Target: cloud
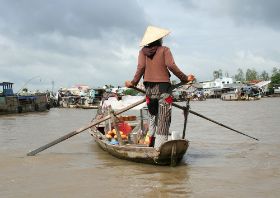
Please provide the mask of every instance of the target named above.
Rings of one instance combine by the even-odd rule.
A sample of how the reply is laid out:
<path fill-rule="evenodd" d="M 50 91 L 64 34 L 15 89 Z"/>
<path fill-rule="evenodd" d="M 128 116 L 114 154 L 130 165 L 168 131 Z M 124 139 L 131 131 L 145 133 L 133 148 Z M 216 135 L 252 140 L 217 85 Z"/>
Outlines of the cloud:
<path fill-rule="evenodd" d="M 234 1 L 230 1 L 230 2 L 227 7 L 228 13 L 235 21 L 238 24 L 253 24 L 251 25 L 261 24 L 269 27 L 273 29 L 279 29 L 280 27 L 280 22 L 279 24 L 280 16 L 280 11 L 279 13 L 280 5 L 280 1 L 276 0 L 268 0 L 270 1 L 264 0 L 236 0 Z"/>
<path fill-rule="evenodd" d="M 58 86 L 70 86 L 76 83 L 83 82 L 95 86 L 100 86 L 104 84 L 122 84 L 125 79 L 129 78 L 128 73 L 122 80 L 115 77 L 123 75 L 122 69 L 127 68 L 133 70 L 136 63 L 137 53 L 135 49 L 139 42 L 139 38 L 147 24 L 143 9 L 136 3 L 128 0 L 124 0 L 119 2 L 114 1 L 102 0 L 93 1 L 89 0 L 78 1 L 72 0 L 56 0 L 44 1 L 40 0 L 20 1 L 10 0 L 12 1 L 0 1 L 1 5 L 0 10 L 0 78 L 4 81 L 12 81 L 16 83 L 17 88 L 34 76 L 40 76 L 43 80 L 37 85 L 31 81 L 28 86 L 39 87 L 44 87 L 43 82 L 54 80 Z M 131 54 L 132 50 L 135 54 L 132 58 Z"/>
<path fill-rule="evenodd" d="M 190 0 L 186 1 L 178 0 L 171 5 L 164 5 L 159 8 L 163 12 L 167 12 L 170 10 L 176 10 L 171 16 L 160 15 L 153 20 L 161 23 L 163 27 L 170 28 L 172 32 L 169 37 L 164 40 L 167 45 L 170 46 L 175 58 L 176 63 L 187 73 L 193 72 L 199 80 L 210 80 L 214 70 L 221 69 L 227 72 L 233 77 L 239 67 L 245 69 L 255 67 L 259 72 L 266 69 L 269 73 L 273 66 L 279 65 L 279 61 L 280 51 L 276 43 L 280 42 L 280 34 L 279 29 L 272 24 L 271 21 L 279 21 L 279 17 L 272 7 L 279 7 L 277 1 L 259 1 L 211 0 L 206 2 L 202 0 Z M 251 54 L 264 60 L 266 62 L 260 62 L 248 55 L 241 60 L 235 55 L 242 51 Z M 250 13 L 246 13 L 246 7 L 250 7 Z M 148 10 L 152 12 L 152 7 Z M 260 11 L 257 7 L 261 7 Z"/>
<path fill-rule="evenodd" d="M 247 64 L 248 68 L 254 68 L 258 71 L 261 72 L 259 71 L 265 70 L 265 69 L 270 67 L 271 68 L 277 65 L 279 62 L 268 59 L 260 54 L 255 53 L 250 51 L 240 51 L 235 54 L 234 63 L 236 65 L 240 67 L 242 67 Z M 272 71 L 266 71 L 270 73 Z"/>
<path fill-rule="evenodd" d="M 191 11 L 195 10 L 198 12 L 203 12 L 215 17 L 219 18 L 220 17 L 227 17 L 231 19 L 237 26 L 243 25 L 250 26 L 258 25 L 262 25 L 266 26 L 270 28 L 279 30 L 280 26 L 279 19 L 280 21 L 280 11 L 279 13 L 280 5 L 280 1 L 276 0 L 216 0 L 208 0 L 206 4 L 204 0 L 187 0 L 189 1 L 178 0 L 184 7 L 186 9 Z"/>
<path fill-rule="evenodd" d="M 49 1 L 39 0 L 20 1 L 14 0 L 5 1 L 1 0 L 0 15 L 2 23 L 4 22 L 5 31 L 9 31 L 9 33 L 29 36 L 33 36 L 35 34 L 43 34 L 56 32 L 66 36 L 70 36 L 88 38 L 92 39 L 101 36 L 102 32 L 117 29 L 124 29 L 132 34 L 138 35 L 141 28 L 145 27 L 146 24 L 143 16 L 143 12 L 137 4 L 127 0 L 118 1 L 98 0 L 93 1 L 89 0 L 78 1 L 74 0 L 47 0 Z"/>
<path fill-rule="evenodd" d="M 80 83 L 94 87 L 106 84 L 122 85 L 125 80 L 132 78 L 136 68 L 140 40 L 148 24 L 170 29 L 172 33 L 164 39 L 164 44 L 170 48 L 177 64 L 185 73 L 194 73 L 199 80 L 210 80 L 214 70 L 221 69 L 234 75 L 239 67 L 244 69 L 255 67 L 260 70 L 270 70 L 279 64 L 280 51 L 277 44 L 280 40 L 279 24 L 278 1 L 226 0 L 210 0 L 206 2 L 202 0 L 179 0 L 175 1 L 161 0 L 150 1 L 146 0 L 139 0 L 135 1 L 125 0 L 120 1 L 100 0 L 93 1 L 89 0 L 78 1 L 74 0 L 51 0 L 47 1 L 39 0 L 20 1 L 16 0 L 0 0 L 0 81 L 15 81 L 15 86 L 19 88 L 27 81 L 35 76 L 41 76 L 27 83 L 31 88 L 50 89 L 51 81 L 55 81 L 55 88 L 71 86 Z M 244 56 L 240 56 L 243 52 Z"/>
<path fill-rule="evenodd" d="M 39 75 L 43 80 L 38 86 L 34 85 L 35 88 L 44 87 L 43 82 L 55 80 L 57 86 L 71 86 L 78 83 L 84 83 L 94 87 L 101 86 L 105 84 L 123 84 L 123 81 L 130 78 L 129 73 L 122 72 L 125 70 L 128 71 L 132 74 L 136 64 L 137 54 L 137 50 L 131 48 L 127 45 L 121 45 L 120 40 L 113 42 L 105 42 L 106 40 L 110 41 L 113 40 L 112 35 L 104 36 L 104 40 L 86 40 L 69 37 L 61 37 L 55 41 L 56 45 L 46 48 L 35 48 L 28 45 L 22 45 L 6 38 L 5 43 L 6 48 L 2 45 L 0 65 L 1 75 L 3 81 L 11 81 L 12 78 L 17 84 L 22 85 L 28 80 L 34 76 Z M 47 36 L 46 40 L 52 40 L 51 36 Z M 57 49 L 53 46 L 60 46 L 60 42 L 62 46 Z M 50 45 L 54 43 L 43 41 Z"/>

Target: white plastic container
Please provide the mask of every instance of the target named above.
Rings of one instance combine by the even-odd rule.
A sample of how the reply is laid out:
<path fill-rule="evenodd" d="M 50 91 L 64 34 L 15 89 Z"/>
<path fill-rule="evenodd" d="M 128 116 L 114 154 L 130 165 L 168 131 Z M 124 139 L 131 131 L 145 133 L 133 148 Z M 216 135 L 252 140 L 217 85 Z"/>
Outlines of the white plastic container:
<path fill-rule="evenodd" d="M 176 131 L 172 131 L 171 136 L 171 140 L 175 140 L 182 139 L 182 136 L 181 132 Z"/>

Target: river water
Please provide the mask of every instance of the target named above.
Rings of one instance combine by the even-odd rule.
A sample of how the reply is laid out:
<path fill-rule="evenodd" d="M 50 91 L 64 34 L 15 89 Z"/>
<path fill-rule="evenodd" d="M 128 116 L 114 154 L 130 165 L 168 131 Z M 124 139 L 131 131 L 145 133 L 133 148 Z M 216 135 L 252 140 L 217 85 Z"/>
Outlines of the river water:
<path fill-rule="evenodd" d="M 0 116 L 0 197 L 115 197 L 218 197 L 275 198 L 280 196 L 280 98 L 263 98 L 257 101 L 237 101 L 233 102 L 211 99 L 204 101 L 191 101 L 191 109 L 206 116 L 252 136 L 257 137 L 261 141 L 256 141 L 191 114 L 189 116 L 187 131 L 187 137 L 190 141 L 190 146 L 181 163 L 177 167 L 146 165 L 118 159 L 108 154 L 99 148 L 87 132 L 81 133 L 32 157 L 27 157 L 26 153 L 89 123 L 94 115 L 96 110 L 68 109 L 52 109 L 48 112 Z M 183 115 L 180 110 L 173 108 L 171 130 L 181 131 L 183 124 Z"/>

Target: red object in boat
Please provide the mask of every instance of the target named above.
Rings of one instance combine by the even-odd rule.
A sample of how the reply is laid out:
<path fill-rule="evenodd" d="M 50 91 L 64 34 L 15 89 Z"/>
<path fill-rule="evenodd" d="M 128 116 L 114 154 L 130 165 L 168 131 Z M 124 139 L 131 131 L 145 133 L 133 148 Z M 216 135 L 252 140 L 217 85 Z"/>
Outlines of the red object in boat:
<path fill-rule="evenodd" d="M 120 131 L 122 131 L 125 135 L 129 134 L 132 130 L 132 127 L 126 122 L 120 122 L 118 125 Z"/>

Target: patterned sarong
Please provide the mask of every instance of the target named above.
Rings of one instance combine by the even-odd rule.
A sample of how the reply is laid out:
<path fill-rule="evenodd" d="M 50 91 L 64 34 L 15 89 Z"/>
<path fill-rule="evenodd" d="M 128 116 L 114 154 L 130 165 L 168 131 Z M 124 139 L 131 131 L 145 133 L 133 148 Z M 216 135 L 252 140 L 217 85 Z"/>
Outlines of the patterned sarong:
<path fill-rule="evenodd" d="M 172 104 L 173 100 L 171 94 L 167 92 L 169 91 L 164 91 L 165 93 L 164 94 L 160 88 L 160 83 L 155 83 L 151 85 L 153 86 L 146 86 L 147 106 L 148 104 L 149 112 L 149 136 L 155 136 L 155 143 L 154 147 L 159 148 L 161 144 L 167 141 L 168 137 L 169 129 L 171 122 L 171 116 Z M 157 111 L 155 111 L 155 108 L 157 108 Z M 153 104 L 150 103 L 152 102 Z"/>

